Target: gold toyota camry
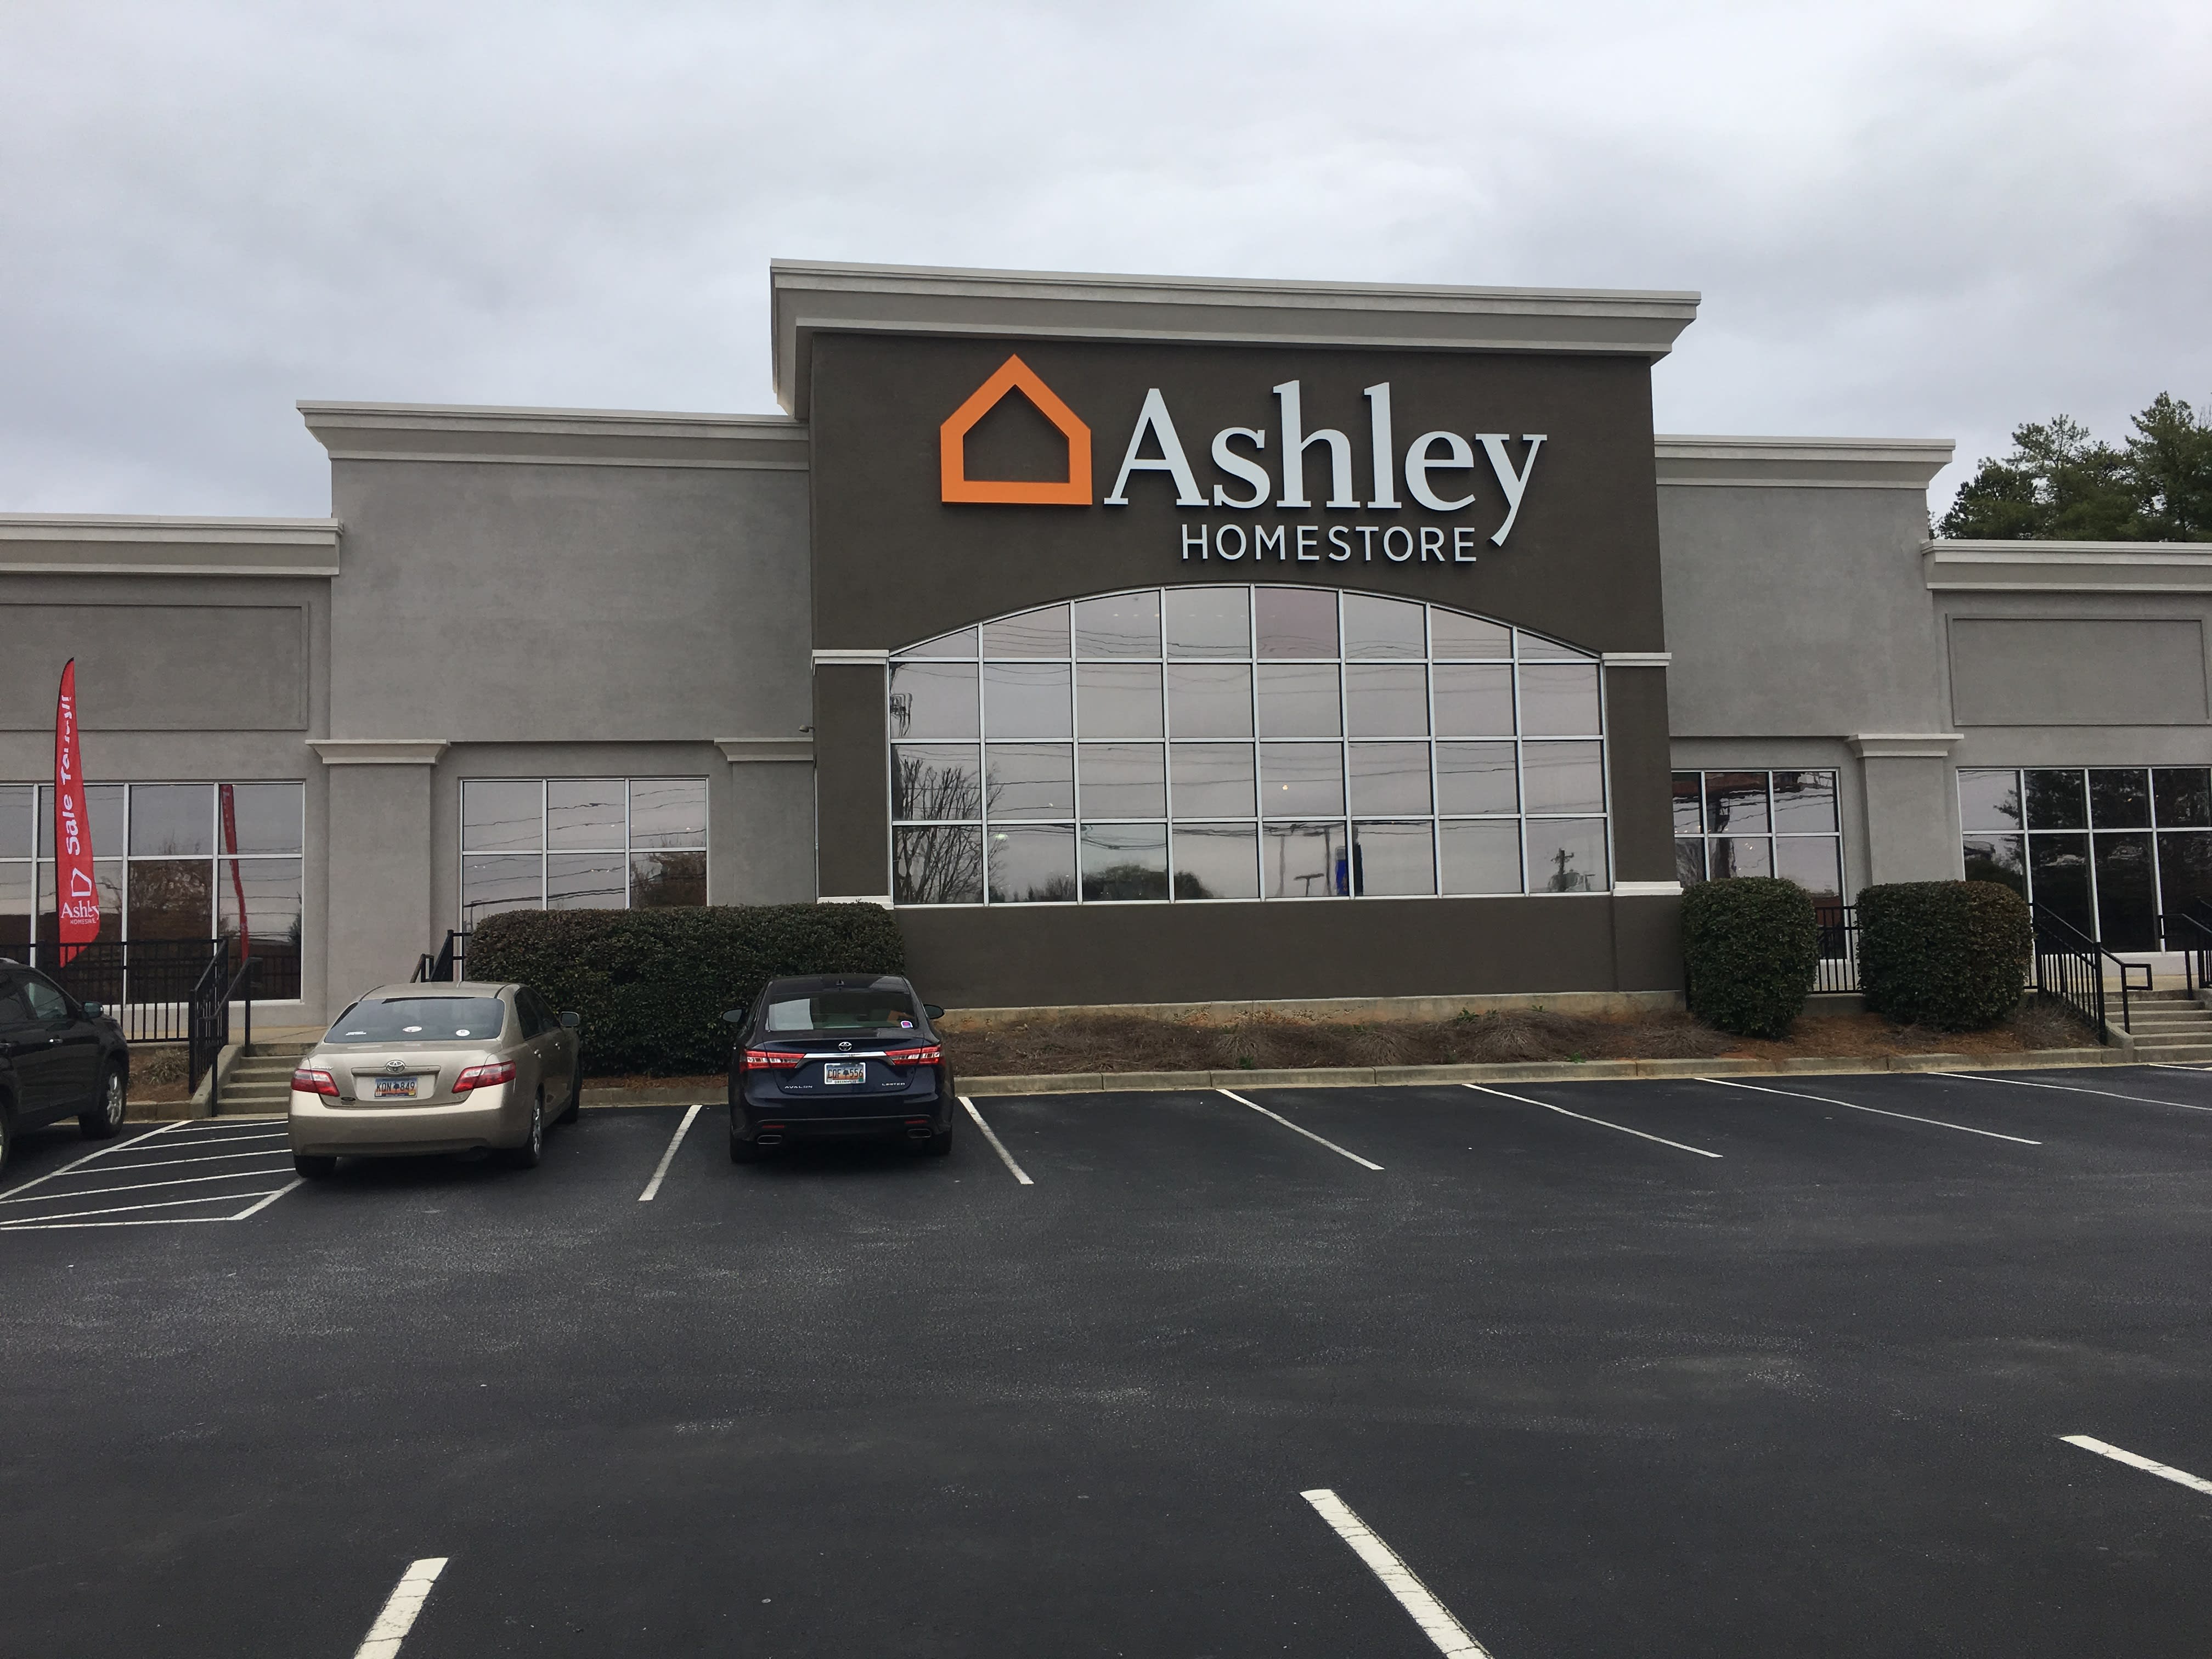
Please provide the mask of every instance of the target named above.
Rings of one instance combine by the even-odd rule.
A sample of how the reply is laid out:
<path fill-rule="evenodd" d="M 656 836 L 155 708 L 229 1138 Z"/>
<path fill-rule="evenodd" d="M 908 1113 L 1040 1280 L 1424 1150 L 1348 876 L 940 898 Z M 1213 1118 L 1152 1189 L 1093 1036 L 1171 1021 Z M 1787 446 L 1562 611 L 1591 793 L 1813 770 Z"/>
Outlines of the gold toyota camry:
<path fill-rule="evenodd" d="M 520 1168 L 538 1164 L 548 1125 L 574 1119 L 580 1105 L 580 1018 L 574 1012 L 556 1014 L 531 988 L 508 983 L 393 984 L 374 990 L 348 1007 L 293 1074 L 288 1118 L 289 1143 L 299 1174 L 313 1179 L 331 1176 L 341 1156 L 400 1156 L 499 1150 Z"/>

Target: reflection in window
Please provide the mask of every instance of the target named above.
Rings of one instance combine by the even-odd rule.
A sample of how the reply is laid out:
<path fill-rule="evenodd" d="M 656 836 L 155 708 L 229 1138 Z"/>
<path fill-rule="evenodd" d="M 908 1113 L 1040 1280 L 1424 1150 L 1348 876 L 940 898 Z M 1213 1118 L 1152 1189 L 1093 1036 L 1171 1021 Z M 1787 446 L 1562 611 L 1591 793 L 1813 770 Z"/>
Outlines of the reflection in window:
<path fill-rule="evenodd" d="M 1841 903 L 1844 890 L 1837 772 L 1827 769 L 1685 771 L 1673 774 L 1673 814 L 1678 878 L 1686 887 L 1710 879 L 1776 875 L 1796 882 L 1821 903 Z"/>
<path fill-rule="evenodd" d="M 1601 671 L 1589 655 L 1495 623 L 1409 601 L 1312 588 L 1227 586 L 1141 590 L 1047 606 L 960 630 L 894 655 L 889 678 L 894 899 L 899 905 L 1334 898 L 1606 891 L 1610 884 Z"/>
<path fill-rule="evenodd" d="M 461 913 L 465 927 L 486 915 L 509 909 L 664 908 L 703 905 L 707 901 L 707 786 L 704 778 L 469 779 L 461 782 Z M 905 805 L 921 805 L 932 792 L 973 793 L 975 744 L 909 744 L 898 750 L 894 785 Z"/>
<path fill-rule="evenodd" d="M 2160 918 L 2189 915 L 2212 927 L 2212 768 L 1960 769 L 1959 777 L 1963 869 L 1966 878 L 2000 882 L 2110 950 L 2159 950 L 2167 931 Z"/>

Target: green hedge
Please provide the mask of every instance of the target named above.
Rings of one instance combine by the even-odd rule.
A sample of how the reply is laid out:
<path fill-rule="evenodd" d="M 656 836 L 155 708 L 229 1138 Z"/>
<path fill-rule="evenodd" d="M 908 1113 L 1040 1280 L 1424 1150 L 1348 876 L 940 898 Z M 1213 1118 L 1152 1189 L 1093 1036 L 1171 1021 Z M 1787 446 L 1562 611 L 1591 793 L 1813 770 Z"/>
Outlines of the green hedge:
<path fill-rule="evenodd" d="M 1775 1038 L 1788 1033 L 1818 975 L 1820 933 L 1812 899 L 1803 889 L 1786 879 L 1746 877 L 1705 882 L 1686 890 L 1682 903 L 1682 938 L 1689 1008 L 1698 1018 L 1725 1032 Z"/>
<path fill-rule="evenodd" d="M 1980 1030 L 2005 1019 L 2020 1004 L 2033 945 L 2029 908 L 2020 895 L 2007 886 L 1982 880 L 1882 884 L 1864 890 L 1856 902 L 1861 984 L 1869 1007 L 1900 1023 L 1949 1030 Z"/>
<path fill-rule="evenodd" d="M 891 912 L 867 902 L 617 910 L 514 911 L 489 917 L 477 925 L 469 943 L 466 971 L 471 980 L 531 984 L 556 1008 L 580 1013 L 583 1061 L 587 1073 L 684 1074 L 720 1070 L 730 1058 L 730 1029 L 720 1018 L 726 1009 L 747 1006 L 772 977 L 816 973 L 904 973 L 903 942 Z"/>

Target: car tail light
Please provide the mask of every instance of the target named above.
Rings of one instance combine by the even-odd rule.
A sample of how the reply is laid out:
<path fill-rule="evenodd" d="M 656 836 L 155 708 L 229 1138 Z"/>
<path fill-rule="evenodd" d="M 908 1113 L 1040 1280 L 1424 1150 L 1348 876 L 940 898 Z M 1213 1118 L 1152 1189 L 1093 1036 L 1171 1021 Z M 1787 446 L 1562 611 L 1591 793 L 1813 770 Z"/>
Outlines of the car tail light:
<path fill-rule="evenodd" d="M 766 1050 L 747 1048 L 742 1052 L 741 1069 L 797 1069 L 803 1062 L 803 1055 L 796 1052 Z"/>
<path fill-rule="evenodd" d="M 938 1065 L 943 1063 L 941 1045 L 932 1044 L 890 1050 L 882 1056 L 890 1065 L 902 1067 Z"/>
<path fill-rule="evenodd" d="M 517 1073 L 514 1063 L 508 1061 L 476 1065 L 464 1069 L 456 1079 L 453 1086 L 454 1094 L 465 1093 L 480 1087 L 494 1086 L 514 1081 Z"/>
<path fill-rule="evenodd" d="M 291 1087 L 295 1091 L 310 1093 L 335 1098 L 338 1097 L 339 1091 L 334 1078 L 329 1072 L 300 1067 L 292 1074 Z"/>

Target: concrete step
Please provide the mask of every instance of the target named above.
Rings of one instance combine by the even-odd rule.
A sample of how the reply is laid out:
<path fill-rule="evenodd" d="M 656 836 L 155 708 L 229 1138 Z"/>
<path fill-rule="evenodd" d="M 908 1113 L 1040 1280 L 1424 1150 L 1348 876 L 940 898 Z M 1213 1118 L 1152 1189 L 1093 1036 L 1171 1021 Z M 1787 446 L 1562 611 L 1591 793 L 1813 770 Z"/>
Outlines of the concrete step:
<path fill-rule="evenodd" d="M 2196 1043 L 2156 1042 L 2138 1042 L 2130 1051 L 2128 1058 L 2132 1063 L 2156 1060 L 2194 1063 L 2212 1062 L 2212 1042 Z"/>

